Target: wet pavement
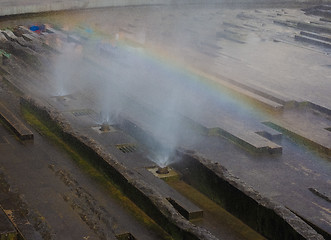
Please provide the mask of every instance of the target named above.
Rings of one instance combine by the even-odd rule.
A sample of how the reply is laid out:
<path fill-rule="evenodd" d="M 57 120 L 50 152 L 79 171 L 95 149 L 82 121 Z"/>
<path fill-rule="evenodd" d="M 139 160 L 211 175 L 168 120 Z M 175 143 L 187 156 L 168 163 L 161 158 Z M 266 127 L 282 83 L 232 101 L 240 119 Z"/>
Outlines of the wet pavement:
<path fill-rule="evenodd" d="M 65 118 L 71 122 L 74 129 L 92 137 L 118 159 L 141 175 L 146 174 L 144 168 L 154 164 L 150 159 L 143 157 L 154 147 L 140 139 L 114 132 L 103 135 L 92 129 L 103 121 L 101 111 L 115 122 L 122 118 L 130 120 L 170 147 L 182 147 L 193 150 L 210 160 L 219 163 L 263 195 L 284 205 L 297 214 L 331 235 L 330 202 L 312 192 L 311 187 L 323 195 L 330 196 L 331 177 L 330 150 L 331 134 L 329 130 L 331 123 L 329 112 L 331 108 L 330 59 L 330 49 L 296 41 L 294 37 L 301 30 L 274 23 L 275 19 L 285 21 L 319 22 L 323 27 L 330 27 L 328 23 L 319 21 L 319 17 L 305 15 L 300 9 L 225 9 L 205 6 L 199 7 L 172 8 L 155 6 L 151 7 L 134 7 L 76 12 L 47 15 L 1 22 L 0 26 L 28 25 L 34 23 L 51 23 L 74 36 L 78 36 L 79 42 L 66 48 L 61 45 L 61 32 L 53 43 L 51 35 L 47 40 L 50 46 L 61 50 L 63 55 L 53 55 L 47 62 L 49 66 L 42 65 L 43 71 L 25 71 L 33 67 L 20 66 L 15 70 L 5 67 L 12 75 L 11 81 L 22 89 L 60 111 Z M 137 155 L 125 155 L 117 148 L 117 144 L 134 144 L 141 147 L 141 161 L 133 162 Z M 260 154 L 254 151 L 276 145 L 281 151 L 271 155 L 267 151 Z M 273 135 L 283 134 L 282 138 L 268 139 L 255 132 L 264 132 Z M 271 122 L 282 127 L 274 130 L 262 122 Z M 47 164 L 43 163 L 40 172 L 51 172 Z M 239 94 L 234 93 L 233 86 L 241 87 Z M 321 108 L 313 108 L 304 102 L 309 102 Z M 197 133 L 199 128 L 209 132 L 203 134 Z M 253 146 L 253 151 L 247 150 L 246 145 Z M 247 89 L 255 96 L 244 94 Z M 253 101 L 263 102 L 263 108 Z M 239 139 L 247 145 L 235 143 Z M 189 126 L 192 120 L 196 127 Z M 33 148 L 38 147 L 38 138 Z M 61 93 L 62 97 L 53 97 Z M 231 90 L 227 87 L 231 83 Z"/>
<path fill-rule="evenodd" d="M 153 230 L 134 217 L 135 212 L 124 206 L 117 197 L 112 196 L 112 192 L 88 174 L 61 148 L 48 141 L 39 131 L 34 130 L 30 127 L 34 134 L 34 140 L 22 142 L 12 133 L 1 125 L 0 130 L 0 137 L 1 186 L 8 186 L 8 188 L 0 188 L 0 203 L 6 213 L 11 212 L 14 221 L 26 239 L 116 239 L 117 235 L 129 232 L 138 239 L 159 239 L 164 238 L 157 231 Z M 16 116 L 20 116 L 19 103 L 12 91 L 1 81 L 1 92 L 0 103 L 8 104 L 11 110 Z M 25 121 L 21 119 L 27 126 Z"/>

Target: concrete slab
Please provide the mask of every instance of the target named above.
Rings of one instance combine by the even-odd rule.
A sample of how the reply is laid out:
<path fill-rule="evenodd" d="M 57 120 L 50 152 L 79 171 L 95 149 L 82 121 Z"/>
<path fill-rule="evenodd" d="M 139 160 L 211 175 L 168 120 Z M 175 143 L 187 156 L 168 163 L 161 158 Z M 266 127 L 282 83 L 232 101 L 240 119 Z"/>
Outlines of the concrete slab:
<path fill-rule="evenodd" d="M 263 134 L 258 134 L 253 132 L 245 131 L 241 129 L 240 129 L 235 128 L 232 124 L 232 126 L 228 128 L 223 127 L 221 128 L 216 128 L 212 130 L 215 131 L 220 135 L 230 140 L 244 148 L 246 148 L 257 153 L 263 153 L 278 154 L 282 153 L 282 147 L 279 145 L 265 138 L 264 138 Z"/>
<path fill-rule="evenodd" d="M 149 171 L 145 169 L 137 169 L 136 171 L 140 174 L 141 174 L 143 180 L 147 182 L 152 186 L 166 199 L 170 202 L 179 213 L 187 219 L 190 220 L 198 219 L 203 217 L 203 210 L 198 207 L 186 198 L 184 197 L 175 190 L 170 187 L 162 180 L 158 178 L 153 174 Z"/>
<path fill-rule="evenodd" d="M 327 48 L 331 48 L 331 44 L 330 43 L 326 41 L 320 40 L 310 37 L 298 35 L 295 35 L 295 40 L 304 42 L 312 44 L 319 46 L 322 46 Z"/>
<path fill-rule="evenodd" d="M 315 146 L 318 150 L 327 154 L 331 154 L 331 132 L 327 130 L 331 125 L 331 121 L 319 114 L 315 113 L 311 110 L 302 109 L 302 110 L 286 112 L 281 120 L 276 120 L 266 123 L 265 124 L 270 126 L 294 137 L 310 145 Z M 300 121 L 297 120 L 300 119 Z"/>
<path fill-rule="evenodd" d="M 240 86 L 242 87 L 237 86 L 233 83 L 231 81 L 227 81 L 219 79 L 218 82 L 219 83 L 228 88 L 242 95 L 252 99 L 269 108 L 274 111 L 279 111 L 283 109 L 283 104 L 278 101 L 273 100 L 273 97 L 269 97 L 265 94 L 261 94 L 261 93 L 258 94 L 253 91 L 255 90 L 250 89 L 249 90 L 247 86 Z"/>
<path fill-rule="evenodd" d="M 172 19 L 182 19 L 181 23 L 186 24 L 186 17 L 191 15 L 197 18 L 193 25 L 197 34 L 190 38 L 194 44 L 190 45 L 191 41 L 184 41 L 185 35 L 177 31 L 175 35 L 185 43 L 177 49 L 172 38 L 156 31 L 167 21 L 157 22 L 160 16 L 167 17 L 168 11 L 163 15 L 159 12 L 156 13 L 154 25 L 150 24 L 150 15 L 147 21 L 132 20 L 141 31 L 146 31 L 145 47 L 155 50 L 155 44 L 168 53 L 176 52 L 175 57 L 179 58 L 188 51 L 191 55 L 186 60 L 188 65 L 194 65 L 194 59 L 199 59 L 198 66 L 222 79 L 222 74 L 238 82 L 240 86 L 248 85 L 248 91 L 272 101 L 269 108 L 277 109 L 279 105 L 287 105 L 293 100 L 312 99 L 321 106 L 329 105 L 329 57 L 320 49 L 303 46 L 297 42 L 282 35 L 285 30 L 281 31 L 271 23 L 269 18 L 261 19 L 269 14 L 275 17 L 287 11 L 295 16 L 303 17 L 292 9 L 266 10 L 245 10 L 256 18 L 239 23 L 235 16 L 241 12 L 235 11 L 217 13 L 218 10 L 204 10 L 200 8 L 191 12 L 171 10 Z M 212 136 L 200 136 L 190 139 L 181 138 L 179 143 L 202 154 L 216 163 L 220 163 L 255 188 L 292 209 L 313 224 L 330 232 L 330 215 L 326 201 L 310 191 L 312 187 L 323 193 L 329 189 L 330 168 L 328 156 L 316 156 L 302 145 L 292 142 L 285 133 L 279 144 L 283 147 L 283 153 L 270 156 L 252 154 L 237 147 L 225 139 Z M 262 148 L 278 140 L 278 133 L 258 125 L 266 119 L 286 119 L 286 109 L 270 115 L 263 111 L 267 116 L 258 116 L 256 109 L 250 111 L 238 105 L 224 104 L 228 99 L 212 99 L 221 103 L 216 104 L 212 101 L 199 101 L 202 96 L 219 96 L 226 93 L 220 91 L 213 95 L 209 92 L 205 95 L 193 95 L 192 100 L 201 115 L 197 116 L 183 111 L 183 115 L 203 126 L 223 128 L 229 133 L 244 142 L 249 143 L 256 148 Z M 134 159 L 142 159 L 145 150 L 126 154 L 116 148 L 116 144 L 140 144 L 137 140 L 115 132 L 99 134 L 90 127 L 96 125 L 90 116 L 74 116 L 70 110 L 92 108 L 99 112 L 97 98 L 93 93 L 94 89 L 101 89 L 103 82 L 94 73 L 90 75 L 94 86 L 88 90 L 78 89 L 84 93 L 66 103 L 52 99 L 51 105 L 64 112 L 64 116 L 74 123 L 74 128 L 91 136 L 101 135 L 95 138 L 100 142 L 105 143 L 104 147 L 118 157 L 119 161 L 129 167 L 149 165 L 151 161 L 145 159 L 133 164 Z M 248 27 L 239 28 L 241 36 L 246 36 L 245 43 L 240 44 L 228 40 L 214 43 L 223 48 L 217 48 L 217 53 L 203 57 L 194 50 L 201 39 L 196 36 L 202 36 L 212 42 L 219 17 L 228 17 L 232 14 L 233 25 L 251 24 L 261 27 L 264 23 L 269 28 L 261 28 L 257 35 L 256 31 L 248 32 Z M 131 94 L 131 101 L 125 109 L 135 120 L 143 122 L 144 128 L 150 132 L 149 126 L 154 120 L 147 108 L 157 112 L 162 106 L 145 101 L 138 91 Z M 122 62 L 117 59 L 111 63 L 105 62 L 105 67 L 112 66 L 116 71 L 107 70 L 105 79 L 110 76 L 123 81 L 127 80 L 129 69 L 133 69 L 139 61 L 135 61 L 130 65 L 126 59 Z M 33 92 L 37 96 L 44 96 L 37 89 L 47 90 L 44 78 L 36 75 L 33 83 L 18 78 L 12 79 L 28 90 Z M 155 65 L 151 65 L 163 74 L 155 75 L 152 70 L 147 70 L 153 80 L 161 78 L 165 71 Z M 302 112 L 296 116 L 292 115 L 291 125 L 298 125 L 295 120 L 301 120 Z M 138 82 L 139 74 L 145 70 L 140 65 L 139 71 L 131 72 Z M 284 42 L 273 42 L 279 30 Z M 115 32 L 121 24 L 116 24 L 113 30 L 108 24 L 104 29 Z M 186 82 L 184 94 L 191 94 L 190 84 Z M 171 81 L 175 75 L 166 71 L 168 78 L 163 81 Z M 155 99 L 163 98 L 166 94 L 160 92 Z M 145 85 L 153 89 L 152 80 Z M 139 56 L 144 55 L 144 50 L 139 48 Z M 123 29 L 128 29 L 128 22 L 124 22 Z M 132 58 L 145 62 L 144 58 L 137 59 L 131 54 Z M 134 108 L 140 104 L 146 108 Z M 266 136 L 273 141 L 264 141 Z M 138 87 L 133 83 L 130 88 Z M 311 122 L 321 121 L 315 118 Z M 130 19 L 126 14 L 124 20 Z M 133 30 L 131 38 L 135 37 Z M 200 90 L 204 87 L 198 84 Z M 136 105 L 130 104 L 136 100 Z M 84 13 L 85 18 L 89 13 Z M 148 14 L 154 14 L 152 10 Z M 239 97 L 236 101 L 242 101 Z M 328 130 L 331 126 L 325 126 Z M 84 125 L 89 120 L 89 124 Z M 30 87 L 34 84 L 35 88 Z"/>
<path fill-rule="evenodd" d="M 113 198 L 108 190 L 103 188 L 84 173 L 71 158 L 60 150 L 51 145 L 38 134 L 35 139 L 35 144 L 22 145 L 0 125 L 0 136 L 5 136 L 8 141 L 5 147 L 0 144 L 1 158 L 1 175 L 0 202 L 8 211 L 12 210 L 15 222 L 22 233 L 28 239 L 43 239 L 38 231 L 45 236 L 51 236 L 55 239 L 82 239 L 86 238 L 97 239 L 105 237 L 115 240 L 118 234 L 129 233 L 138 239 L 146 239 L 150 240 L 162 238 L 159 234 L 148 228 L 141 222 L 132 216 L 118 201 Z M 28 217 L 31 222 L 23 221 L 26 213 L 29 213 Z M 9 181 L 5 183 L 3 175 L 10 176 Z M 33 228 L 38 224 L 38 230 Z M 5 94 L 0 97 L 5 98 Z M 23 201 L 20 197 L 24 196 Z M 97 227 L 98 231 L 94 231 Z"/>
<path fill-rule="evenodd" d="M 3 120 L 6 125 L 8 125 L 11 130 L 22 140 L 32 140 L 34 137 L 33 133 L 16 117 L 11 113 L 9 109 L 5 107 L 1 102 L 0 104 L 0 116 L 1 120 Z"/>

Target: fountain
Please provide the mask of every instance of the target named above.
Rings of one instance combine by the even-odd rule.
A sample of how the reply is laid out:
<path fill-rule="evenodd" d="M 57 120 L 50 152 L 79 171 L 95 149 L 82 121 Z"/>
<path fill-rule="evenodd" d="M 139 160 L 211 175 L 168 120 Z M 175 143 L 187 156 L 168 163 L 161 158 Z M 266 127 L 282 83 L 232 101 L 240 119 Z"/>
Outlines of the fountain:
<path fill-rule="evenodd" d="M 169 170 L 167 166 L 163 167 L 158 167 L 157 171 L 156 172 L 156 173 L 161 174 L 168 174 L 169 172 Z"/>
<path fill-rule="evenodd" d="M 109 132 L 111 129 L 110 125 L 108 123 L 104 122 L 101 126 L 99 130 L 103 132 Z"/>

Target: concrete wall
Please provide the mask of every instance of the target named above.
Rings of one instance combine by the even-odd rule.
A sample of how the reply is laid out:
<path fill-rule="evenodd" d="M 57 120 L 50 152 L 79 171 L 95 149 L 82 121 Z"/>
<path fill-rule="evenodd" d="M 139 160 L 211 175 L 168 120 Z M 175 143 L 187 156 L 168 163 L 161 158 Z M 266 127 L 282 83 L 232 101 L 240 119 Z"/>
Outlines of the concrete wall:
<path fill-rule="evenodd" d="M 275 0 L 13 0 L 9 1 L 5 0 L 0 0 L 0 16 L 42 12 L 65 10 L 76 9 L 99 8 L 103 7 L 126 6 L 151 5 L 164 4 L 181 4 L 212 3 L 223 3 L 248 4 L 252 3 L 267 4 L 278 4 L 276 5 L 291 3 L 312 3 L 331 2 L 328 0 L 281 0 L 283 1 Z"/>
<path fill-rule="evenodd" d="M 226 210 L 238 218 L 265 237 L 270 240 L 321 240 L 325 239 L 310 226 L 284 206 L 277 203 L 261 195 L 245 183 L 227 171 L 223 166 L 214 163 L 197 155 L 177 151 L 183 161 L 171 165 L 182 174 L 182 179 L 203 193 Z"/>

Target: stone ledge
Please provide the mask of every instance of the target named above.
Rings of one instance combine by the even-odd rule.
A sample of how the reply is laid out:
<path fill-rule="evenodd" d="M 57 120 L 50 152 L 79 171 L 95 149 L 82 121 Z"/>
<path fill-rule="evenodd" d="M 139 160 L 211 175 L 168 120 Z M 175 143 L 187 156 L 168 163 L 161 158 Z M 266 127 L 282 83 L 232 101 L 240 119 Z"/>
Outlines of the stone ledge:
<path fill-rule="evenodd" d="M 17 118 L 2 104 L 0 102 L 0 119 L 3 120 L 6 125 L 22 140 L 32 140 L 34 137 L 32 132 Z"/>
<path fill-rule="evenodd" d="M 268 239 L 287 240 L 293 239 L 320 240 L 325 239 L 320 235 L 311 227 L 300 218 L 282 205 L 273 202 L 269 199 L 262 196 L 257 192 L 238 178 L 229 173 L 226 168 L 218 164 L 215 164 L 193 153 L 182 150 L 178 150 L 178 154 L 183 160 L 173 166 L 183 174 L 183 179 L 223 207 L 228 211 Z"/>
<path fill-rule="evenodd" d="M 282 154 L 282 147 L 275 143 L 267 139 L 256 133 L 252 132 L 245 132 L 237 131 L 233 128 L 225 130 L 224 128 L 214 128 L 213 131 L 215 131 L 221 136 L 229 140 L 250 151 L 257 153 Z"/>
<path fill-rule="evenodd" d="M 178 213 L 168 200 L 166 199 L 151 186 L 142 179 L 138 179 L 134 177 L 134 173 L 120 163 L 114 157 L 107 153 L 93 140 L 86 136 L 81 135 L 77 132 L 74 132 L 68 122 L 64 120 L 60 113 L 29 97 L 21 97 L 21 105 L 33 111 L 39 117 L 46 121 L 52 128 L 52 130 L 60 134 L 63 139 L 89 158 L 94 164 L 111 178 L 131 200 L 175 239 L 210 240 L 216 240 L 218 239 L 205 229 L 195 226 Z"/>
<path fill-rule="evenodd" d="M 306 126 L 295 125 L 295 123 L 288 123 L 283 121 L 281 122 L 272 122 L 268 121 L 270 122 L 265 122 L 264 124 L 277 130 L 291 137 L 307 144 L 315 148 L 319 151 L 329 155 L 331 154 L 331 144 L 330 139 L 331 133 L 327 130 L 322 128 L 320 129 L 314 129 L 313 125 L 310 128 Z"/>

